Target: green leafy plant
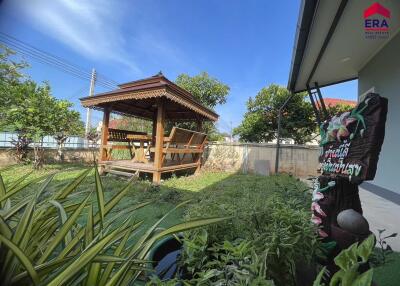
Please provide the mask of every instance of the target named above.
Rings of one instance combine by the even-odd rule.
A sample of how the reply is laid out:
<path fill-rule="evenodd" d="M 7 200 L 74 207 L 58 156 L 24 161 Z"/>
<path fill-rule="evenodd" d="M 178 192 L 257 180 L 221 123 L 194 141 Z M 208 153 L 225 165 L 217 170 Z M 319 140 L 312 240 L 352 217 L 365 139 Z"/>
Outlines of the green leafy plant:
<path fill-rule="evenodd" d="M 196 219 L 174 225 L 166 229 L 160 229 L 159 225 L 170 213 L 189 202 L 185 200 L 167 213 L 141 235 L 139 231 L 143 222 L 135 219 L 134 211 L 149 205 L 152 202 L 145 202 L 133 205 L 122 211 L 114 212 L 114 208 L 125 196 L 132 185 L 133 179 L 106 201 L 102 182 L 95 167 L 95 189 L 76 192 L 78 187 L 93 170 L 86 169 L 68 184 L 57 190 L 48 191 L 55 174 L 30 180 L 24 176 L 6 187 L 0 174 L 0 285 L 108 285 L 128 285 L 139 278 L 144 272 L 149 271 L 146 267 L 146 256 L 151 248 L 159 239 L 168 235 L 222 221 L 227 218 L 218 218 Z M 22 191 L 28 186 L 38 184 L 33 192 Z M 17 197 L 22 192 L 23 196 Z"/>
<path fill-rule="evenodd" d="M 296 264 L 300 261 L 304 264 L 311 263 L 318 245 L 314 226 L 310 223 L 309 204 L 310 195 L 305 186 L 287 176 L 275 177 L 276 182 L 273 192 L 266 193 L 258 186 L 251 187 L 247 190 L 239 187 L 228 194 L 222 194 L 218 192 L 205 193 L 187 212 L 187 217 L 195 217 L 205 213 L 215 216 L 233 216 L 234 218 L 215 227 L 211 225 L 206 227 L 207 232 L 207 242 L 204 246 L 200 242 L 202 236 L 196 230 L 187 234 L 189 239 L 186 243 L 190 243 L 193 236 L 199 249 L 193 248 L 193 253 L 187 252 L 185 263 L 191 273 L 191 268 L 199 268 L 198 264 L 210 262 L 216 259 L 211 255 L 204 255 L 205 249 L 216 247 L 222 243 L 233 243 L 239 241 L 245 241 L 249 242 L 257 255 L 265 254 L 266 273 L 264 278 L 273 280 L 278 285 L 295 285 Z M 285 186 L 281 184 L 281 180 L 286 182 Z M 293 183 L 289 185 L 288 181 Z"/>
<path fill-rule="evenodd" d="M 258 254 L 252 241 L 244 240 L 237 240 L 233 242 L 227 241 L 220 243 L 216 243 L 212 246 L 208 248 L 207 241 L 207 232 L 204 229 L 192 238 L 186 238 L 184 242 L 183 267 L 191 276 L 190 283 L 200 285 L 274 285 L 273 281 L 267 278 L 267 262 L 266 264 L 267 250 Z"/>
<path fill-rule="evenodd" d="M 227 241 L 208 247 L 207 240 L 208 238 L 207 231 L 201 230 L 194 236 L 183 240 L 184 249 L 180 265 L 180 277 L 169 281 L 162 281 L 155 276 L 147 285 L 175 285 L 179 284 L 188 285 L 257 285 L 274 286 L 273 281 L 266 278 L 266 253 L 257 254 L 251 241 L 243 240 L 239 240 L 232 242 Z"/>
<path fill-rule="evenodd" d="M 219 105 L 225 104 L 230 90 L 229 86 L 217 79 L 212 77 L 206 72 L 202 72 L 194 76 L 191 76 L 187 74 L 179 74 L 174 82 L 179 86 L 192 94 L 194 98 L 204 105 L 212 109 Z M 196 123 L 192 122 L 176 122 L 172 124 L 167 124 L 166 129 L 169 130 L 173 125 L 188 129 L 201 131 L 207 134 L 210 141 L 215 141 L 218 137 L 219 133 L 214 123 L 210 122 L 203 122 L 200 129 Z"/>
<path fill-rule="evenodd" d="M 58 146 L 58 157 L 62 162 L 63 156 L 63 145 L 68 137 L 72 135 L 80 135 L 83 130 L 83 124 L 80 119 L 80 113 L 71 109 L 73 104 L 66 100 L 60 100 L 52 96 L 50 85 L 46 82 L 39 84 L 28 77 L 23 75 L 22 70 L 28 66 L 23 62 L 14 62 L 10 57 L 15 53 L 0 44 L 0 102 L 2 103 L 0 107 L 0 127 L 2 130 L 18 132 L 18 139 L 13 144 L 15 147 L 15 155 L 18 161 L 26 161 L 29 146 L 33 147 L 34 158 L 33 162 L 34 168 L 42 168 L 44 158 L 43 139 L 47 135 L 55 136 Z"/>
<path fill-rule="evenodd" d="M 373 268 L 370 269 L 362 273 L 360 271 L 361 266 L 367 264 L 375 244 L 375 237 L 372 235 L 359 244 L 355 243 L 348 248 L 344 250 L 334 258 L 335 264 L 341 269 L 333 275 L 329 283 L 329 286 L 369 286 L 372 284 Z M 325 286 L 326 284 L 322 282 L 325 274 L 328 270 L 324 267 L 319 274 L 313 285 L 314 286 Z"/>
<path fill-rule="evenodd" d="M 254 97 L 250 97 L 246 103 L 247 110 L 240 125 L 233 131 L 234 135 L 239 135 L 241 141 L 248 142 L 267 142 L 276 139 L 278 124 L 278 116 L 280 108 L 291 94 L 285 87 L 276 84 L 272 84 L 267 87 L 262 88 Z M 310 140 L 314 135 L 316 128 L 315 119 L 313 113 L 312 105 L 306 99 L 308 94 L 304 93 L 296 93 L 290 100 L 282 111 L 284 115 L 281 124 L 281 134 L 282 138 L 288 138 L 293 139 L 296 144 L 304 144 Z"/>
<path fill-rule="evenodd" d="M 389 238 L 393 238 L 397 237 L 397 233 L 393 233 L 389 235 L 383 234 L 387 231 L 384 229 L 378 229 L 378 233 L 377 244 L 379 245 L 379 249 L 376 250 L 372 255 L 371 260 L 372 264 L 376 267 L 377 266 L 384 265 L 388 260 L 388 255 L 392 254 L 393 252 L 392 248 L 391 247 L 388 243 L 387 241 Z"/>

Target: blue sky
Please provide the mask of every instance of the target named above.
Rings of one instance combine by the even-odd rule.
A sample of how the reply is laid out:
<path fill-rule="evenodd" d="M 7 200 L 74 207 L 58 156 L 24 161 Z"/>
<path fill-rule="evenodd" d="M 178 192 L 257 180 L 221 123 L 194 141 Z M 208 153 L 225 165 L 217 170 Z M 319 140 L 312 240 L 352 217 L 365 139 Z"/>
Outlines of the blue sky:
<path fill-rule="evenodd" d="M 101 74 L 117 82 L 121 83 L 153 75 L 161 70 L 170 80 L 174 80 L 179 73 L 186 73 L 193 75 L 205 71 L 232 87 L 226 105 L 216 107 L 221 119 L 218 124 L 221 131 L 229 131 L 231 121 L 234 127 L 239 124 L 246 109 L 245 103 L 249 96 L 255 96 L 262 87 L 275 83 L 286 86 L 288 78 L 300 0 L 266 1 L 262 0 L 222 1 L 209 0 L 197 1 L 178 0 L 138 1 L 82 0 L 78 1 L 66 0 L 4 0 L 0 6 L 0 30 L 35 47 L 62 58 L 89 71 L 94 67 Z M 29 58 L 24 58 L 31 64 L 31 68 L 25 72 L 38 81 L 49 81 L 55 97 L 71 100 L 83 116 L 85 111 L 80 106 L 78 98 L 88 94 L 89 85 L 87 81 L 80 79 Z M 323 89 L 324 96 L 351 99 L 356 99 L 356 81 Z M 97 112 L 93 115 L 94 121 L 101 120 L 101 114 Z M 105 91 L 100 87 L 96 86 L 96 92 Z"/>

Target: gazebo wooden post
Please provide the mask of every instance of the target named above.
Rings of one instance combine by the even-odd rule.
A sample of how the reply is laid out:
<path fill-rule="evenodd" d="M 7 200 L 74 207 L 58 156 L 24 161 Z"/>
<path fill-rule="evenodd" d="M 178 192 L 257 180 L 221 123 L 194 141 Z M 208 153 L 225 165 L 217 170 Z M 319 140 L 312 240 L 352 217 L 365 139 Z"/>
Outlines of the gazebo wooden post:
<path fill-rule="evenodd" d="M 196 161 L 197 165 L 196 167 L 195 174 L 198 174 L 199 173 L 201 168 L 201 164 L 202 154 L 197 154 L 196 157 Z M 203 123 L 201 119 L 198 119 L 197 122 L 197 131 L 200 132 L 202 131 L 202 126 L 203 128 L 202 123 Z"/>
<path fill-rule="evenodd" d="M 154 113 L 154 115 L 152 121 L 152 140 L 151 145 L 154 146 L 155 146 L 156 139 L 156 135 L 157 119 L 157 109 Z M 155 161 L 154 160 L 154 153 L 150 152 L 150 156 L 151 160 Z"/>
<path fill-rule="evenodd" d="M 109 127 L 109 122 L 111 110 L 111 108 L 107 107 L 105 108 L 104 109 L 102 127 L 101 141 L 100 150 L 100 155 L 99 157 L 100 161 L 105 161 L 107 158 L 107 151 L 106 147 L 108 143 Z M 101 172 L 104 171 L 104 167 L 103 166 L 100 170 Z"/>
<path fill-rule="evenodd" d="M 161 177 L 161 173 L 163 153 L 164 136 L 165 114 L 165 107 L 163 99 L 158 99 L 157 102 L 157 108 L 156 127 L 155 150 L 154 164 L 155 170 L 153 174 L 153 183 L 158 184 L 160 183 Z"/>
<path fill-rule="evenodd" d="M 202 132 L 202 124 L 203 126 L 202 122 L 203 124 L 202 120 L 198 119 L 197 122 L 197 130 L 198 132 Z"/>

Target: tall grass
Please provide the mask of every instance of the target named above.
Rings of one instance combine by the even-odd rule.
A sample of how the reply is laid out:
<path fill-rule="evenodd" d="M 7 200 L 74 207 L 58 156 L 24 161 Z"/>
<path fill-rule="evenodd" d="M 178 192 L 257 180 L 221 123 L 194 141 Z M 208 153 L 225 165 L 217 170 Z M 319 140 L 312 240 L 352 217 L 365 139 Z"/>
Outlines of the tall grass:
<path fill-rule="evenodd" d="M 0 285 L 108 285 L 128 285 L 138 279 L 147 269 L 146 256 L 156 241 L 168 235 L 222 221 L 226 219 L 215 217 L 203 219 L 197 219 L 177 224 L 165 229 L 159 227 L 163 220 L 176 209 L 188 203 L 189 201 L 182 202 L 161 218 L 143 233 L 139 231 L 143 222 L 135 218 L 135 211 L 150 204 L 148 201 L 133 205 L 122 211 L 116 213 L 112 211 L 125 196 L 132 185 L 134 179 L 130 180 L 123 188 L 115 193 L 111 199 L 105 201 L 103 185 L 100 177 L 95 167 L 95 189 L 80 193 L 74 192 L 92 171 L 92 169 L 86 169 L 69 183 L 55 191 L 50 192 L 46 191 L 55 174 L 28 180 L 28 176 L 23 176 L 6 187 L 0 172 Z M 35 185 L 35 191 L 28 194 L 20 192 L 30 185 Z"/>

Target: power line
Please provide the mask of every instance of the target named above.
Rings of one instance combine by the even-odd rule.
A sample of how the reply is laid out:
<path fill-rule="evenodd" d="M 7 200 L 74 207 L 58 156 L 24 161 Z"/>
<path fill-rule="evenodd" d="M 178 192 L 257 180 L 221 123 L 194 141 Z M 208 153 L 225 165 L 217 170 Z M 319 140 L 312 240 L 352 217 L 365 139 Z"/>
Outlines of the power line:
<path fill-rule="evenodd" d="M 86 83 L 85 85 L 80 88 L 75 91 L 77 92 L 72 93 L 64 98 L 64 99 L 69 100 L 78 96 L 79 97 L 84 97 L 84 93 L 87 89 Z"/>
<path fill-rule="evenodd" d="M 98 73 L 97 74 L 97 79 L 99 79 L 99 78 L 113 85 L 118 86 L 119 84 L 119 83 L 113 80 L 109 79 L 103 75 Z"/>
<path fill-rule="evenodd" d="M 57 68 L 62 71 L 78 78 L 88 81 L 91 80 L 89 76 L 84 74 L 75 72 L 70 70 L 64 66 L 55 63 L 50 61 L 45 58 L 30 53 L 23 50 L 10 45 L 14 50 L 20 54 L 31 57 L 37 61 L 51 66 Z M 98 84 L 108 89 L 113 89 L 116 88 L 112 85 L 99 81 Z"/>
<path fill-rule="evenodd" d="M 83 69 L 73 65 L 62 59 L 57 56 L 48 53 L 44 51 L 38 49 L 27 43 L 17 39 L 15 37 L 5 34 L 7 33 L 0 32 L 0 37 L 2 37 L 10 42 L 14 42 L 14 43 L 22 46 L 28 49 L 28 50 L 36 52 L 52 59 L 64 65 L 66 65 L 79 72 L 87 73 L 88 72 Z"/>
<path fill-rule="evenodd" d="M 64 69 L 68 69 L 68 70 L 90 79 L 91 73 L 78 66 L 74 65 L 59 57 L 34 47 L 31 45 L 18 39 L 3 32 L 0 32 L 0 41 L 5 39 L 6 43 L 10 44 L 16 48 L 17 48 L 28 54 L 28 55 L 35 56 L 48 61 L 59 66 L 61 65 Z M 102 83 L 109 85 L 113 87 L 117 85 L 115 81 L 108 79 L 102 75 Z"/>
<path fill-rule="evenodd" d="M 72 64 L 57 56 L 52 55 L 46 52 L 36 48 L 24 42 L 2 32 L 0 32 L 0 42 L 1 42 L 17 52 L 23 55 L 28 56 L 42 63 L 59 69 L 71 75 L 84 80 L 90 80 L 92 74 L 82 68 Z M 118 86 L 116 82 L 105 77 L 102 75 L 97 78 L 97 83 L 102 86 L 108 89 L 114 89 Z"/>
<path fill-rule="evenodd" d="M 0 42 L 2 42 L 12 49 L 18 53 L 22 55 L 31 57 L 32 58 L 41 63 L 49 65 L 59 69 L 69 74 L 81 79 L 86 80 L 90 80 L 90 79 L 87 75 L 75 72 L 70 70 L 64 66 L 50 61 L 47 59 L 39 55 L 37 55 L 17 46 L 16 46 L 11 43 L 6 43 L 0 39 Z"/>

